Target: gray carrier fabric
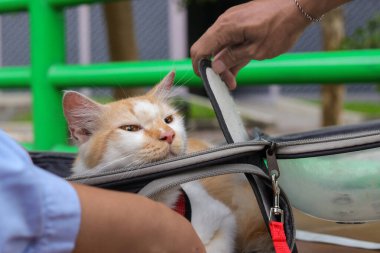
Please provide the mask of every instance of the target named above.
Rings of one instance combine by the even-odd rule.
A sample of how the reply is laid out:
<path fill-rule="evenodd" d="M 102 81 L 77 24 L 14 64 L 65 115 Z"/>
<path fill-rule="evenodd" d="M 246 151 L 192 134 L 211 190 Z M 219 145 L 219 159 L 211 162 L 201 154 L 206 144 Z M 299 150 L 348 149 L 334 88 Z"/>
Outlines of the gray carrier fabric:
<path fill-rule="evenodd" d="M 204 178 L 227 174 L 240 173 L 247 173 L 254 174 L 263 178 L 264 179 L 269 180 L 268 175 L 262 171 L 259 167 L 249 164 L 229 164 L 225 165 L 216 165 L 186 172 L 176 175 L 170 176 L 153 181 L 140 190 L 139 194 L 146 196 L 155 200 L 155 196 L 159 194 L 163 191 L 165 191 L 181 184 L 197 180 Z"/>
<path fill-rule="evenodd" d="M 69 181 L 91 185 L 102 185 L 113 184 L 120 181 L 123 184 L 136 178 L 141 179 L 148 178 L 148 182 L 154 179 L 162 177 L 162 175 L 169 175 L 172 173 L 187 171 L 191 171 L 195 169 L 215 164 L 220 164 L 224 162 L 229 162 L 238 160 L 239 157 L 249 157 L 250 154 L 254 154 L 263 150 L 267 143 L 266 141 L 250 141 L 231 145 L 226 145 L 199 152 L 173 158 L 139 167 L 130 167 L 126 164 L 125 168 L 108 169 L 105 171 L 91 171 L 78 175 L 66 178 Z"/>

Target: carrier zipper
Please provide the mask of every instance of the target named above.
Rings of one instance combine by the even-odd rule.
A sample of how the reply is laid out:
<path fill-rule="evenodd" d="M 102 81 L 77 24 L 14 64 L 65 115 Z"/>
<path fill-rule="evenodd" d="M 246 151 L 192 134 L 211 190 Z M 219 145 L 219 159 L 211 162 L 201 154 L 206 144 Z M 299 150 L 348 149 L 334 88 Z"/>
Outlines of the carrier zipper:
<path fill-rule="evenodd" d="M 255 145 L 263 145 L 263 146 L 268 144 L 268 140 L 264 140 L 260 141 L 250 141 L 227 144 L 222 146 L 219 146 L 211 147 L 206 150 L 193 152 L 188 154 L 182 155 L 168 159 L 142 165 L 143 166 L 137 166 L 138 169 L 149 167 L 150 167 L 163 164 L 169 161 L 173 162 L 184 159 L 184 158 L 188 159 L 189 158 L 195 157 L 201 154 L 206 154 L 221 151 L 230 149 L 232 147 L 241 147 Z M 113 170 L 106 171 L 115 173 L 125 171 L 129 171 L 125 169 L 117 169 Z M 100 173 L 97 175 L 101 175 Z"/>
<path fill-rule="evenodd" d="M 343 139 L 352 138 L 360 138 L 375 135 L 380 135 L 380 130 L 374 130 L 370 131 L 364 131 L 356 133 L 341 134 L 339 135 L 325 137 L 296 140 L 288 141 L 279 141 L 277 142 L 277 146 L 283 147 L 284 146 L 299 145 L 306 144 L 310 144 L 323 142 L 338 141 Z"/>

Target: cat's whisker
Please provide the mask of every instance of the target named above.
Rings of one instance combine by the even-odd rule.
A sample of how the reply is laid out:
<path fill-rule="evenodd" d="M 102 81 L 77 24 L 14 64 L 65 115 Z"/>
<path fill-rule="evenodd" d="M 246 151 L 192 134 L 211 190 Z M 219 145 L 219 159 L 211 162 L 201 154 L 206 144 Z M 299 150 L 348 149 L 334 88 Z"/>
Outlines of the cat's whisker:
<path fill-rule="evenodd" d="M 117 159 L 111 161 L 107 163 L 103 163 L 102 166 L 102 167 L 95 168 L 98 170 L 102 170 L 108 167 L 117 163 L 122 162 L 122 160 L 124 160 L 132 158 L 135 155 L 133 154 L 128 154 L 128 155 L 121 157 Z"/>
<path fill-rule="evenodd" d="M 164 102 L 168 100 L 171 96 L 170 93 L 171 95 L 171 91 L 163 89 L 159 92 L 158 99 L 163 102 Z"/>
<path fill-rule="evenodd" d="M 191 79 L 192 78 L 188 78 L 185 82 L 182 83 L 179 87 L 185 86 Z"/>
<path fill-rule="evenodd" d="M 128 154 L 128 155 L 118 158 L 109 162 L 105 163 L 102 164 L 102 167 L 101 167 L 96 168 L 100 170 L 105 168 L 109 166 L 119 162 L 125 159 L 129 159 L 132 155 L 133 154 Z"/>
<path fill-rule="evenodd" d="M 178 81 L 174 83 L 174 86 L 178 85 L 178 82 L 179 84 L 182 80 L 183 79 L 187 77 L 187 73 L 184 74 L 186 75 L 184 75 L 178 80 L 176 80 Z"/>
<path fill-rule="evenodd" d="M 128 96 L 127 92 L 125 91 L 124 87 L 122 87 L 119 83 L 118 87 L 119 85 L 119 88 L 123 93 L 124 98 L 127 98 Z"/>

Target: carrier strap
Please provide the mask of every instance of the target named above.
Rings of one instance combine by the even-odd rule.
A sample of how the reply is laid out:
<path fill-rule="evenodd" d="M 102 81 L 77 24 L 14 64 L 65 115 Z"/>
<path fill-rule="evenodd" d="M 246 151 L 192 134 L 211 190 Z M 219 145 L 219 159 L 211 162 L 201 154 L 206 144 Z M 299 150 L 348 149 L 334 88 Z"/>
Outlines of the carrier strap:
<path fill-rule="evenodd" d="M 284 227 L 282 222 L 272 221 L 270 221 L 269 228 L 270 226 L 270 231 L 272 238 L 273 243 L 275 250 L 276 253 L 289 253 L 291 252 L 287 243 L 286 236 L 285 237 Z"/>

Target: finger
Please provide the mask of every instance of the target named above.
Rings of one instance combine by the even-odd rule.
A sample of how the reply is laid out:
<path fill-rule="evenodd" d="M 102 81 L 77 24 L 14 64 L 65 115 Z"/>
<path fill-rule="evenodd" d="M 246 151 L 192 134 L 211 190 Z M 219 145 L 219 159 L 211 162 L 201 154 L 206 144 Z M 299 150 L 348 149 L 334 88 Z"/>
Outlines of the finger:
<path fill-rule="evenodd" d="M 248 61 L 245 61 L 229 70 L 224 71 L 221 75 L 221 76 L 223 80 L 229 88 L 231 90 L 232 90 L 236 89 L 237 85 L 236 78 L 237 74 L 240 70 L 241 69 L 249 63 L 249 59 Z"/>
<path fill-rule="evenodd" d="M 244 61 L 231 69 L 231 73 L 236 77 L 239 71 L 244 67 L 251 61 L 249 60 L 245 61 Z"/>
<path fill-rule="evenodd" d="M 240 70 L 242 68 L 248 64 L 249 63 L 249 59 L 248 61 L 245 61 L 238 65 L 234 67 L 230 70 L 227 70 L 220 74 L 222 79 L 226 84 L 230 90 L 232 90 L 236 89 L 237 85 L 236 78 L 237 74 Z"/>
<path fill-rule="evenodd" d="M 223 49 L 222 51 L 215 56 L 212 66 L 214 71 L 219 74 L 223 72 L 228 69 L 231 69 L 243 63 L 248 61 L 254 57 L 254 52 L 256 52 L 257 45 L 253 44 L 249 45 L 245 44 L 243 45 L 239 45 L 241 46 L 231 48 L 231 47 Z"/>
<path fill-rule="evenodd" d="M 237 86 L 236 83 L 235 75 L 233 75 L 233 73 L 231 71 L 227 70 L 222 73 L 221 72 L 221 77 L 222 79 L 226 84 L 230 90 L 234 90 L 236 87 Z"/>

